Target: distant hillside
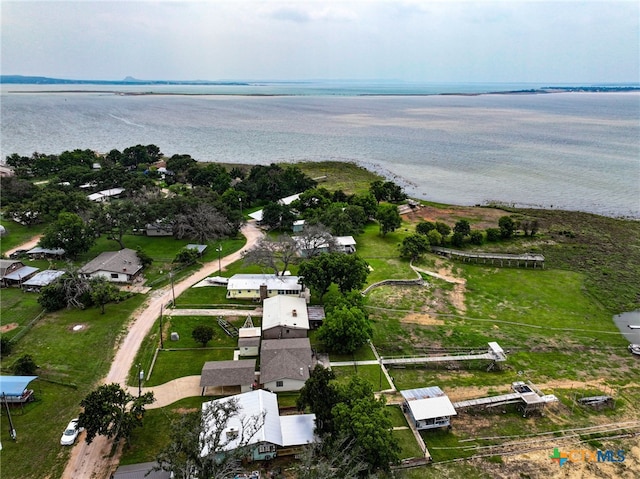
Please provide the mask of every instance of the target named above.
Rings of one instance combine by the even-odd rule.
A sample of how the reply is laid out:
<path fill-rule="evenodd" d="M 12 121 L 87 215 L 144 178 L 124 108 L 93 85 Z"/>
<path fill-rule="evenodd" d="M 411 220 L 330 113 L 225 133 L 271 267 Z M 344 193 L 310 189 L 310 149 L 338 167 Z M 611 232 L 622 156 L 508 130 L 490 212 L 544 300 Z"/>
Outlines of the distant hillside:
<path fill-rule="evenodd" d="M 152 80 L 141 80 L 128 76 L 121 80 L 88 80 L 64 79 L 36 76 L 8 75 L 0 75 L 0 84 L 38 84 L 45 85 L 68 84 L 114 85 L 247 85 L 247 83 L 239 82 L 228 82 L 199 80 L 191 81 Z"/>

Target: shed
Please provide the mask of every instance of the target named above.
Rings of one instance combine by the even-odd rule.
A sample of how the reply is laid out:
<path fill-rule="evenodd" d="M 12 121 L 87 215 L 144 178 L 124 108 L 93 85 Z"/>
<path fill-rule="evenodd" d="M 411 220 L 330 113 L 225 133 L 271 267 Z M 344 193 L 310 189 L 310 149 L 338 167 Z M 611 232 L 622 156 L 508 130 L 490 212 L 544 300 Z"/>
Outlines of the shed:
<path fill-rule="evenodd" d="M 403 405 L 404 410 L 408 412 L 415 425 L 418 430 L 438 428 L 450 426 L 450 417 L 457 414 L 453 405 L 444 392 L 438 386 L 401 391 L 401 393 L 405 401 Z"/>
<path fill-rule="evenodd" d="M 2 375 L 0 378 L 0 396 L 4 402 L 22 404 L 33 399 L 33 390 L 27 389 L 27 387 L 31 381 L 35 380 L 39 376 L 6 376 Z"/>
<path fill-rule="evenodd" d="M 44 287 L 52 283 L 57 279 L 62 276 L 67 272 L 63 270 L 45 270 L 36 274 L 32 277 L 26 281 L 22 283 L 22 287 L 24 291 L 31 292 L 38 292 Z"/>
<path fill-rule="evenodd" d="M 4 275 L 2 279 L 3 283 L 8 286 L 12 285 L 16 285 L 20 286 L 23 281 L 27 280 L 33 276 L 40 268 L 29 266 L 24 266 Z"/>
<path fill-rule="evenodd" d="M 184 247 L 187 249 L 195 249 L 198 253 L 199 256 L 202 256 L 207 248 L 207 245 L 199 244 L 188 244 Z"/>
<path fill-rule="evenodd" d="M 62 248 L 43 248 L 38 246 L 33 248 L 26 252 L 27 256 L 32 259 L 40 259 L 53 258 L 58 259 L 64 257 L 66 251 Z"/>

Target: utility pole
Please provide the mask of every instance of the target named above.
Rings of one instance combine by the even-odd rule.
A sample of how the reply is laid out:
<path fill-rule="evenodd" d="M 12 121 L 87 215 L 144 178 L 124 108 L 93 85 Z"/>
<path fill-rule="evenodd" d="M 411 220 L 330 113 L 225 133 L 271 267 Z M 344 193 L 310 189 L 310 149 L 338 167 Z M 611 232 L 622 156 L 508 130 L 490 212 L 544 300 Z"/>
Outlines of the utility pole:
<path fill-rule="evenodd" d="M 218 253 L 218 260 L 219 266 L 218 273 L 220 276 L 221 270 L 221 259 L 222 245 L 220 244 L 216 249 L 216 250 Z"/>

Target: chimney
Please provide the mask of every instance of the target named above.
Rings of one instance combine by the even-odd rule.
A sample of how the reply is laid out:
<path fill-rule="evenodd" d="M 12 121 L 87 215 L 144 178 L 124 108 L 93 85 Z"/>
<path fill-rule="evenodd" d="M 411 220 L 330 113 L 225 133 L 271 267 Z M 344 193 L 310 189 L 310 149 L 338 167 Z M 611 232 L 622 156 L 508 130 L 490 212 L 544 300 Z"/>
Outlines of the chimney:
<path fill-rule="evenodd" d="M 302 366 L 299 370 L 301 376 L 303 376 L 303 369 Z"/>

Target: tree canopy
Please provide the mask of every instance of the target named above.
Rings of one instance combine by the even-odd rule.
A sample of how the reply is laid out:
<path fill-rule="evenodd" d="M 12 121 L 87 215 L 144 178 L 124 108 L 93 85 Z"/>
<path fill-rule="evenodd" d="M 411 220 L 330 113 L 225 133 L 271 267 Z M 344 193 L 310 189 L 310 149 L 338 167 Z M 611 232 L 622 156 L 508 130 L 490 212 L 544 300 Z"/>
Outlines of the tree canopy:
<path fill-rule="evenodd" d="M 43 236 L 40 241 L 40 245 L 45 248 L 63 248 L 68 256 L 74 258 L 90 249 L 95 242 L 95 238 L 94 229 L 86 225 L 84 221 L 75 213 L 63 213 L 58 214 L 58 219 L 46 228 Z"/>
<path fill-rule="evenodd" d="M 373 333 L 371 325 L 362 310 L 356 307 L 343 306 L 326 313 L 326 317 L 318 331 L 318 339 L 323 342 L 329 350 L 339 353 L 352 353 L 367 342 L 371 337 Z"/>
<path fill-rule="evenodd" d="M 381 235 L 384 236 L 388 233 L 394 231 L 401 226 L 402 222 L 401 217 L 396 206 L 388 204 L 383 204 L 378 207 L 376 218 L 379 222 Z"/>
<path fill-rule="evenodd" d="M 123 438 L 128 440 L 134 428 L 142 426 L 145 410 L 145 406 L 154 402 L 154 396 L 151 391 L 137 398 L 127 392 L 115 383 L 102 385 L 87 395 L 80 404 L 84 409 L 79 416 L 78 426 L 86 429 L 86 442 L 90 444 L 97 435 L 102 435 L 117 441 Z"/>

